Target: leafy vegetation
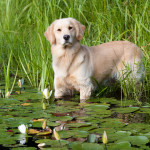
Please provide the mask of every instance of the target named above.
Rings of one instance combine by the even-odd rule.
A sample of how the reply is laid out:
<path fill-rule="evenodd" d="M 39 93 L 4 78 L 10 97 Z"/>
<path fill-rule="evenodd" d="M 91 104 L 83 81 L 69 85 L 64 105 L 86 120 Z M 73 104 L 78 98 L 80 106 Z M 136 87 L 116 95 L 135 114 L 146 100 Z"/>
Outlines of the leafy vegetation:
<path fill-rule="evenodd" d="M 16 148 L 32 149 L 36 148 L 39 144 L 43 145 L 43 149 L 70 149 L 74 150 L 79 149 L 83 150 L 92 149 L 105 150 L 105 144 L 108 150 L 127 149 L 148 150 L 150 145 L 150 123 L 149 119 L 150 115 L 149 106 L 137 107 L 130 107 L 130 103 L 123 108 L 119 108 L 120 102 L 115 99 L 109 99 L 113 101 L 106 100 L 104 104 L 104 98 L 96 99 L 91 100 L 91 103 L 86 103 L 83 105 L 78 105 L 79 100 L 69 101 L 63 101 L 61 100 L 54 102 L 52 97 L 49 102 L 45 102 L 47 106 L 46 109 L 43 109 L 43 101 L 42 94 L 39 94 L 37 90 L 30 90 L 30 92 L 23 90 L 22 94 L 18 93 L 11 95 L 11 98 L 3 99 L 5 98 L 0 98 L 0 114 L 1 118 L 0 123 L 0 147 L 3 149 L 18 149 Z M 105 130 L 107 133 L 107 142 L 101 139 Z M 54 133 L 54 129 L 57 130 L 57 134 Z M 17 89 L 16 85 L 14 88 Z M 28 85 L 27 89 L 30 87 Z"/>
<path fill-rule="evenodd" d="M 149 59 L 150 53 L 150 39 L 150 21 L 149 17 L 150 13 L 150 0 L 141 1 L 127 0 L 122 1 L 116 0 L 94 0 L 90 1 L 86 0 L 46 0 L 42 1 L 38 0 L 27 0 L 23 1 L 17 0 L 1 0 L 0 5 L 0 81 L 0 115 L 0 149 L 11 149 L 16 150 L 21 148 L 31 150 L 37 149 L 38 143 L 45 143 L 46 147 L 43 149 L 63 149 L 61 150 L 72 149 L 74 150 L 79 149 L 83 150 L 93 149 L 104 150 L 105 146 L 102 142 L 102 136 L 105 130 L 108 136 L 108 142 L 106 146 L 108 150 L 124 149 L 133 150 L 148 150 L 150 145 L 150 113 L 149 108 L 150 88 L 150 63 Z M 145 80 L 142 87 L 137 90 L 133 82 L 128 87 L 124 85 L 122 80 L 120 84 L 122 92 L 117 93 L 118 85 L 110 88 L 98 85 L 98 90 L 94 97 L 100 97 L 113 94 L 117 95 L 121 95 L 121 102 L 113 98 L 103 98 L 89 99 L 86 104 L 79 105 L 78 96 L 74 99 L 70 101 L 58 101 L 54 103 L 53 100 L 43 100 L 41 92 L 46 88 L 53 89 L 53 75 L 50 45 L 44 36 L 44 33 L 49 25 L 57 18 L 71 17 L 75 18 L 85 25 L 86 29 L 83 40 L 81 42 L 85 45 L 97 45 L 105 42 L 117 40 L 128 40 L 136 44 L 140 47 L 144 54 Z M 30 132 L 25 135 L 19 133 L 18 126 L 22 124 L 28 125 Z M 19 88 L 17 84 L 15 84 L 17 79 L 24 79 L 24 86 Z M 52 132 L 55 127 L 61 140 L 54 140 L 54 136 Z M 45 120 L 49 130 L 42 129 L 42 127 Z M 129 100 L 123 99 L 122 91 L 126 97 L 134 99 Z M 141 101 L 145 101 L 142 105 L 137 107 L 137 104 L 141 104 Z M 7 96 L 10 98 L 5 98 Z"/>
<path fill-rule="evenodd" d="M 32 86 L 37 87 L 42 91 L 46 87 L 53 88 L 53 72 L 51 63 L 51 59 L 50 45 L 44 36 L 44 33 L 49 25 L 56 19 L 66 17 L 71 17 L 75 18 L 85 25 L 86 29 L 82 44 L 89 45 L 97 45 L 105 42 L 117 40 L 128 40 L 138 45 L 142 50 L 145 56 L 144 63 L 146 74 L 146 82 L 141 90 L 135 91 L 135 86 L 131 85 L 128 87 L 121 86 L 125 96 L 131 97 L 135 99 L 139 102 L 139 97 L 144 96 L 145 100 L 149 99 L 150 94 L 149 85 L 150 85 L 149 78 L 149 74 L 150 70 L 149 66 L 149 50 L 150 46 L 149 41 L 149 36 L 150 32 L 149 28 L 150 24 L 149 16 L 150 12 L 150 3 L 148 0 L 144 1 L 138 1 L 128 0 L 122 1 L 114 0 L 116 1 L 106 0 L 102 1 L 96 0 L 91 1 L 81 0 L 48 0 L 42 1 L 28 0 L 24 1 L 14 0 L 1 0 L 0 3 L 0 45 L 1 43 L 0 52 L 0 77 L 2 80 L 5 76 L 6 93 L 10 87 L 9 80 L 9 76 L 15 76 L 16 71 L 18 70 L 17 78 L 25 78 L 25 81 Z M 96 95 L 99 96 L 105 95 L 109 92 L 115 92 L 116 87 L 111 89 L 101 88 Z M 8 63 L 8 69 L 6 75 L 6 67 Z"/>

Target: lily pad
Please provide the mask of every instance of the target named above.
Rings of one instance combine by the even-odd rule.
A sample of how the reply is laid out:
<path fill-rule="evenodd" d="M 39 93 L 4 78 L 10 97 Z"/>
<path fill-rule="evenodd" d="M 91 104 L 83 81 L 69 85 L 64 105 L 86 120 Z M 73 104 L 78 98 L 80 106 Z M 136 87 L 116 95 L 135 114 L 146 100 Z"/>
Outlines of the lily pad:
<path fill-rule="evenodd" d="M 34 142 L 39 143 L 44 143 L 48 146 L 55 147 L 60 147 L 68 144 L 69 142 L 65 140 L 59 140 L 61 141 L 56 140 L 44 139 L 40 139 L 42 140 L 37 140 Z M 60 144 L 61 142 L 61 146 Z"/>
<path fill-rule="evenodd" d="M 17 148 L 12 148 L 12 150 L 21 150 L 19 149 L 24 150 L 36 150 L 36 148 L 34 147 L 19 147 Z"/>
<path fill-rule="evenodd" d="M 114 144 L 109 145 L 108 150 L 128 150 L 131 146 L 130 142 L 126 141 L 121 141 L 123 142 L 119 142 Z"/>
<path fill-rule="evenodd" d="M 61 138 L 65 138 L 74 137 L 83 137 L 81 138 L 86 137 L 88 136 L 88 132 L 86 131 L 73 130 L 69 130 L 67 131 L 63 130 L 58 132 Z"/>
<path fill-rule="evenodd" d="M 140 109 L 139 107 L 127 107 L 123 108 L 114 108 L 113 111 L 119 113 L 129 113 L 134 112 Z"/>
<path fill-rule="evenodd" d="M 117 140 L 119 140 L 125 137 L 127 137 L 131 135 L 131 132 L 127 131 L 118 131 L 114 133 L 110 133 L 109 136 L 109 142 L 113 142 Z"/>
<path fill-rule="evenodd" d="M 139 146 L 147 144 L 149 141 L 149 139 L 145 136 L 130 136 L 128 137 L 123 138 L 120 140 L 118 140 L 118 142 L 121 141 L 128 141 L 133 145 Z"/>
<path fill-rule="evenodd" d="M 104 147 L 99 144 L 91 143 L 81 143 L 76 142 L 72 143 L 68 146 L 70 146 L 72 150 L 104 150 Z"/>
<path fill-rule="evenodd" d="M 100 101 L 100 102 L 114 104 L 120 104 L 120 101 L 116 99 L 112 98 L 103 98 L 99 99 Z"/>
<path fill-rule="evenodd" d="M 72 128 L 70 127 L 74 128 L 85 127 L 87 127 L 91 125 L 91 123 L 73 123 L 71 124 L 66 124 L 68 125 L 66 126 Z"/>

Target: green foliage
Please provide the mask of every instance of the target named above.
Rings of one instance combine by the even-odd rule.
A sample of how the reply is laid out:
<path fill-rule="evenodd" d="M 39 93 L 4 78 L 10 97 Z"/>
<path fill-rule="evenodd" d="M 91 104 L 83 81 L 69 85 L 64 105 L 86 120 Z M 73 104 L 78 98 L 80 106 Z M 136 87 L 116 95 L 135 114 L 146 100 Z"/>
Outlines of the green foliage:
<path fill-rule="evenodd" d="M 149 77 L 150 68 L 149 55 L 150 55 L 148 50 L 150 47 L 149 41 L 150 28 L 149 30 L 150 22 L 149 16 L 150 14 L 150 0 L 141 1 L 127 0 L 123 1 L 113 0 L 106 0 L 102 1 L 96 0 L 91 1 L 87 0 L 46 0 L 42 1 L 38 0 L 27 0 L 23 1 L 17 0 L 1 0 L 0 3 L 0 46 L 0 79 L 4 78 L 5 71 L 5 67 L 9 61 L 10 56 L 11 52 L 13 53 L 11 59 L 11 75 L 14 75 L 18 67 L 18 76 L 24 78 L 26 82 L 33 86 L 38 87 L 41 91 L 46 87 L 53 88 L 53 78 L 52 61 L 50 49 L 50 45 L 44 36 L 44 33 L 49 25 L 56 19 L 61 18 L 67 17 L 71 17 L 75 18 L 85 25 L 86 29 L 82 44 L 89 45 L 95 45 L 114 40 L 128 40 L 138 45 L 142 50 L 145 56 L 144 63 L 146 73 L 146 82 L 143 87 L 144 91 L 142 96 L 144 96 L 149 100 L 150 92 L 149 88 L 150 82 Z M 128 96 L 132 95 L 139 101 L 140 94 L 135 94 L 134 87 L 131 93 L 129 88 L 122 86 L 123 92 Z M 97 96 L 103 95 L 107 93 L 107 88 L 103 88 L 98 90 Z M 8 80 L 6 80 L 6 85 L 8 88 Z M 2 64 L 4 59 L 4 65 Z"/>

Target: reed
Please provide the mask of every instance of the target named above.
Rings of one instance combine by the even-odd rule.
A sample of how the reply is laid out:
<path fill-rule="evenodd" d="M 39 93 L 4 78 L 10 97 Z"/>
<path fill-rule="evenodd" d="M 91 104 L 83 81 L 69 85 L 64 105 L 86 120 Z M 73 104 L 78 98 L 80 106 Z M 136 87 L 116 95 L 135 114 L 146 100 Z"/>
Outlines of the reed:
<path fill-rule="evenodd" d="M 150 53 L 149 49 L 150 47 L 150 28 L 149 30 L 150 22 L 149 16 L 150 14 L 150 0 L 141 1 L 127 0 L 123 1 L 113 0 L 103 0 L 105 1 L 95 0 L 90 1 L 86 0 L 46 0 L 42 1 L 38 0 L 28 0 L 24 1 L 16 0 L 1 0 L 0 3 L 0 63 L 0 79 L 6 79 L 6 68 L 5 67 L 9 61 L 11 52 L 12 53 L 11 62 L 11 72 L 15 75 L 17 69 L 18 67 L 19 75 L 22 77 L 32 86 L 39 87 L 40 91 L 46 87 L 53 89 L 53 72 L 52 68 L 51 59 L 50 45 L 44 36 L 44 33 L 51 22 L 58 18 L 71 17 L 75 18 L 85 25 L 86 29 L 82 44 L 89 45 L 95 45 L 110 41 L 119 40 L 128 40 L 138 45 L 142 50 L 145 56 L 144 63 L 146 73 L 146 83 L 144 83 L 144 96 L 148 99 L 150 95 L 150 89 L 149 91 L 150 81 L 150 75 L 149 77 L 150 69 L 150 63 L 149 59 Z M 124 87 L 124 91 L 128 92 L 128 88 Z M 134 90 L 129 94 L 134 95 Z M 8 85 L 8 81 L 6 80 L 6 86 Z M 107 90 L 103 90 L 104 93 Z M 132 88 L 134 89 L 134 84 Z"/>

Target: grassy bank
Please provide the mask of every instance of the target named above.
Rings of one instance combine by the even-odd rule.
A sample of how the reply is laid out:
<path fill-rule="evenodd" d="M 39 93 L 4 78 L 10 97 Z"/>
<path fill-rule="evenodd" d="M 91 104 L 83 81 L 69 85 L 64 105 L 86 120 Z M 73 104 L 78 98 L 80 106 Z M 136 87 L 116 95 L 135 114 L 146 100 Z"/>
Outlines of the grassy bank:
<path fill-rule="evenodd" d="M 91 1 L 87 0 L 46 0 L 42 1 L 38 0 L 28 0 L 24 1 L 16 0 L 1 0 L 0 3 L 0 63 L 0 79 L 8 82 L 9 77 L 5 77 L 4 73 L 6 69 L 10 72 L 7 75 L 15 78 L 17 72 L 17 78 L 25 78 L 25 81 L 32 86 L 37 86 L 40 90 L 47 86 L 53 89 L 53 73 L 51 65 L 50 45 L 44 36 L 44 33 L 51 22 L 58 18 L 71 17 L 75 18 L 79 21 L 86 26 L 86 31 L 82 43 L 86 45 L 95 45 L 106 42 L 110 41 L 119 40 L 128 40 L 138 45 L 143 51 L 145 56 L 144 60 L 144 64 L 146 72 L 146 82 L 144 85 L 144 89 L 143 94 L 148 100 L 150 96 L 150 89 L 149 91 L 150 83 L 149 79 L 150 67 L 149 59 L 150 53 L 150 18 L 149 20 L 150 12 L 150 1 L 146 0 L 142 1 L 126 0 L 122 1 L 116 0 L 113 1 L 109 0 L 99 1 L 101 0 L 95 0 Z M 9 84 L 7 82 L 7 88 L 11 88 Z M 12 55 L 10 55 L 12 51 Z"/>

